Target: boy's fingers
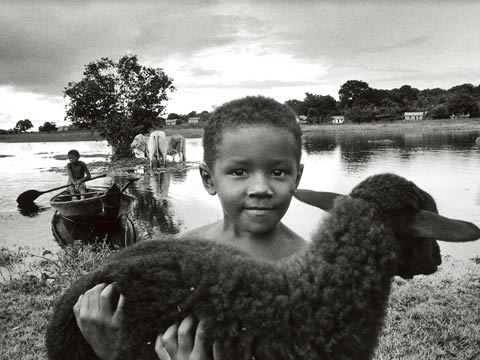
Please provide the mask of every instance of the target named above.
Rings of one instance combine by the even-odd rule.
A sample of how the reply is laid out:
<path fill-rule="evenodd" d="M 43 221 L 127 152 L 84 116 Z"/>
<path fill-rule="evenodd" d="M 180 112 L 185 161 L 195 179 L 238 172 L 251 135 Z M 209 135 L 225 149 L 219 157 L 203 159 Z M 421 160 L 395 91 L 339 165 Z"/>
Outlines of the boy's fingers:
<path fill-rule="evenodd" d="M 208 359 L 208 353 L 207 346 L 205 342 L 206 333 L 205 324 L 203 321 L 200 321 L 196 329 L 195 338 L 192 353 L 192 357 L 193 359 L 204 360 Z"/>
<path fill-rule="evenodd" d="M 163 335 L 161 335 L 161 341 L 163 345 L 163 346 L 169 354 L 176 354 L 178 345 L 177 339 L 178 325 L 179 324 L 174 324 L 167 328 L 167 329 Z"/>
<path fill-rule="evenodd" d="M 171 356 L 170 355 L 166 349 L 163 343 L 162 338 L 162 334 L 159 334 L 156 339 L 155 345 L 154 349 L 157 355 L 160 360 L 171 360 Z"/>
<path fill-rule="evenodd" d="M 184 356 L 186 354 L 190 354 L 192 350 L 194 337 L 195 324 L 194 320 L 192 316 L 187 316 L 180 324 L 178 331 L 178 351 L 180 356 Z"/>
<path fill-rule="evenodd" d="M 99 304 L 101 311 L 107 315 L 113 315 L 115 309 L 112 304 L 114 299 L 113 298 L 116 293 L 115 290 L 115 285 L 116 284 L 112 283 L 104 287 L 99 296 Z"/>
<path fill-rule="evenodd" d="M 123 312 L 125 301 L 125 297 L 121 294 L 120 294 L 117 306 L 115 311 L 113 315 L 113 321 L 116 323 L 120 322 L 120 320 L 123 314 Z"/>
<path fill-rule="evenodd" d="M 99 299 L 100 295 L 103 290 L 107 285 L 106 283 L 101 283 L 86 291 L 83 295 L 84 295 L 81 303 L 81 307 L 80 312 L 87 311 L 93 311 L 98 310 L 100 303 Z"/>

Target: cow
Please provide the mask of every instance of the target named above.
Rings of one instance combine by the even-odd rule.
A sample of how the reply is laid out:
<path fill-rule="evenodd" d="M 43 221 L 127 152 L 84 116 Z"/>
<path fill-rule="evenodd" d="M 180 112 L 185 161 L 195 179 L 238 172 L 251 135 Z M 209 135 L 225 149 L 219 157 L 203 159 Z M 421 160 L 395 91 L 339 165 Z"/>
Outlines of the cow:
<path fill-rule="evenodd" d="M 179 155 L 180 161 L 186 161 L 186 153 L 185 138 L 179 134 L 175 134 L 169 137 L 166 137 L 164 131 L 156 130 L 149 135 L 137 134 L 130 145 L 137 157 L 143 156 L 149 159 L 152 165 L 152 161 L 159 161 L 165 166 L 166 156 L 167 154 L 172 156 Z M 152 140 L 152 135 L 155 134 L 155 140 Z M 153 148 L 153 151 L 149 150 Z"/>
<path fill-rule="evenodd" d="M 166 157 L 168 149 L 168 140 L 164 132 L 159 130 L 154 130 L 150 135 L 148 139 L 147 150 L 148 148 L 148 157 L 150 161 L 151 169 L 155 168 L 157 164 L 160 165 L 166 166 Z"/>
<path fill-rule="evenodd" d="M 186 141 L 184 137 L 182 135 L 178 134 L 174 134 L 169 137 L 168 136 L 169 142 L 168 151 L 168 155 L 175 156 L 177 153 L 179 156 L 179 161 L 184 162 L 186 161 Z"/>
<path fill-rule="evenodd" d="M 130 145 L 136 157 L 142 157 L 148 158 L 148 149 L 147 147 L 149 135 L 137 134 L 134 138 L 134 139 Z"/>

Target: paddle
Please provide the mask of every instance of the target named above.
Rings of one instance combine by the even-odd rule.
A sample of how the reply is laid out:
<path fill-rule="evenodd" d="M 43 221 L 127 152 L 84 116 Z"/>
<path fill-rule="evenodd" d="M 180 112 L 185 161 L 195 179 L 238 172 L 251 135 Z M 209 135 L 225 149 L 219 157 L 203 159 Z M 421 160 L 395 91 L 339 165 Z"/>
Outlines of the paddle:
<path fill-rule="evenodd" d="M 31 203 L 41 195 L 45 194 L 46 193 L 54 191 L 59 189 L 66 188 L 71 185 L 67 185 L 61 186 L 50 189 L 45 191 L 29 190 L 26 191 L 20 194 L 17 199 L 17 203 L 24 206 L 29 204 Z M 91 178 L 85 181 L 88 181 L 104 177 L 106 177 L 106 174 L 102 174 Z"/>

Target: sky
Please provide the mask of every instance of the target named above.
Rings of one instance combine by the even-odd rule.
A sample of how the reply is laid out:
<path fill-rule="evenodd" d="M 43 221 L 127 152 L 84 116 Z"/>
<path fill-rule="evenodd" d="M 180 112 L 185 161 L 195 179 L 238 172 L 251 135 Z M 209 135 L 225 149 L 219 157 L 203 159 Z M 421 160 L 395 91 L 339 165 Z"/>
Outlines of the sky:
<path fill-rule="evenodd" d="M 31 119 L 35 131 L 46 121 L 54 121 L 58 126 L 69 124 L 64 121 L 66 101 L 62 94 L 67 83 L 81 80 L 85 64 L 107 57 L 116 61 L 127 53 L 136 54 L 141 65 L 161 68 L 171 77 L 177 90 L 170 94 L 165 114 L 210 111 L 224 102 L 247 95 L 265 95 L 283 102 L 290 99 L 303 100 L 306 92 L 338 98 L 338 90 L 347 80 L 361 80 L 378 89 L 392 89 L 407 84 L 419 89 L 450 87 L 466 83 L 480 84 L 480 27 L 478 21 L 480 2 L 473 0 L 362 0 L 296 0 L 224 0 L 156 0 L 118 1 L 100 0 L 1 0 L 0 5 L 0 129 L 13 128 L 18 120 Z"/>

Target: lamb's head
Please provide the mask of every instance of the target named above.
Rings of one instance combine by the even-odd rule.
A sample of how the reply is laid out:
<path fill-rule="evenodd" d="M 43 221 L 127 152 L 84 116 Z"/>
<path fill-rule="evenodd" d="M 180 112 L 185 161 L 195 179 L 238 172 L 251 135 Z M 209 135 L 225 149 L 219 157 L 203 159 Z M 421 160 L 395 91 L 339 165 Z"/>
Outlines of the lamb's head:
<path fill-rule="evenodd" d="M 384 220 L 392 229 L 399 243 L 399 259 L 396 274 L 408 279 L 418 274 L 430 274 L 436 271 L 441 262 L 440 250 L 436 240 L 455 242 L 470 241 L 480 238 L 480 229 L 475 225 L 465 221 L 449 219 L 438 214 L 435 202 L 431 195 L 419 188 L 414 183 L 394 174 L 382 174 L 369 177 L 356 186 L 351 192 L 349 196 L 362 199 L 371 203 L 375 204 Z M 324 193 L 298 190 L 294 195 L 300 200 L 328 211 L 334 205 L 336 197 L 342 196 L 334 193 Z"/>

